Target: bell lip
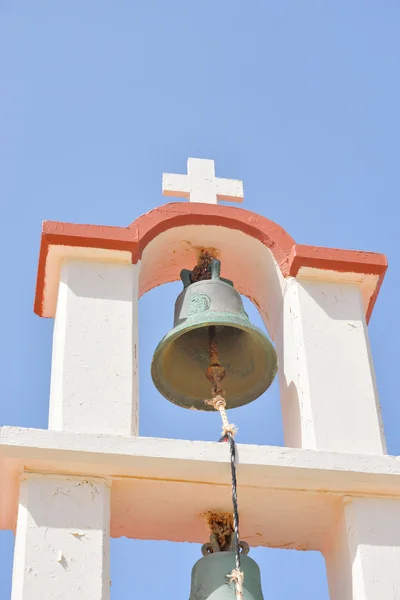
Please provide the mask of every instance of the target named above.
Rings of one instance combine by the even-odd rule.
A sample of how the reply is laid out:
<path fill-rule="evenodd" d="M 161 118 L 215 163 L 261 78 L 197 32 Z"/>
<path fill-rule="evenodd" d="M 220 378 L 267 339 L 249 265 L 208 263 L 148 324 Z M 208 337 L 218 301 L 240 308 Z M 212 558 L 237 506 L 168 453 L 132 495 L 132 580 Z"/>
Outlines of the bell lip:
<path fill-rule="evenodd" d="M 265 372 L 268 377 L 263 377 L 264 385 L 259 388 L 261 391 L 251 395 L 247 395 L 243 401 L 237 403 L 233 406 L 230 406 L 229 397 L 226 398 L 227 406 L 227 411 L 244 406 L 256 400 L 266 392 L 272 384 L 277 374 L 279 365 L 277 353 L 275 348 L 272 342 L 261 329 L 251 323 L 246 317 L 240 318 L 227 313 L 211 311 L 214 317 L 208 326 L 221 326 L 234 324 L 237 328 L 247 332 L 255 333 L 261 337 L 267 340 L 275 355 L 275 368 Z M 177 406 L 191 410 L 208 411 L 217 411 L 214 407 L 204 403 L 201 407 L 193 405 L 199 400 L 194 400 L 192 405 L 185 405 L 180 402 L 175 400 L 173 396 L 166 393 L 159 387 L 156 366 L 157 359 L 162 346 L 166 343 L 170 344 L 180 336 L 181 332 L 187 329 L 189 323 L 192 330 L 203 327 L 208 325 L 204 318 L 208 310 L 188 317 L 184 322 L 178 325 L 165 335 L 159 343 L 154 352 L 151 365 L 151 374 L 154 385 L 161 395 Z M 243 322 L 248 320 L 248 326 Z"/>

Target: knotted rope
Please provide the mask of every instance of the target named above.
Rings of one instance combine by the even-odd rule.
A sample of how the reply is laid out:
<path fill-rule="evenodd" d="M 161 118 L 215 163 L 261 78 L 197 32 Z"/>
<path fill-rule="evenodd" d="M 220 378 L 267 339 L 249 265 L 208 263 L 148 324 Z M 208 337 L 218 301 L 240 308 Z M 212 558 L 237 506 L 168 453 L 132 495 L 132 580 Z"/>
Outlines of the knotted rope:
<path fill-rule="evenodd" d="M 222 436 L 225 437 L 230 433 L 233 437 L 238 432 L 237 427 L 233 424 L 229 423 L 226 410 L 226 400 L 220 395 L 218 395 L 213 398 L 205 401 L 206 404 L 212 406 L 220 412 L 223 427 L 222 428 Z"/>
<path fill-rule="evenodd" d="M 237 600 L 243 600 L 243 587 L 244 575 L 241 569 L 240 553 L 239 520 L 237 493 L 236 464 L 236 448 L 234 437 L 237 432 L 237 428 L 229 422 L 226 411 L 225 393 L 221 385 L 221 382 L 225 376 L 226 372 L 225 368 L 220 364 L 218 353 L 218 349 L 215 326 L 209 326 L 209 366 L 206 373 L 206 376 L 212 384 L 212 400 L 205 400 L 205 403 L 212 406 L 220 412 L 223 427 L 222 428 L 223 441 L 229 441 L 230 449 L 230 457 L 232 484 L 233 526 L 235 553 L 235 564 L 236 568 L 227 576 L 231 582 L 235 582 L 236 596 Z M 202 250 L 199 257 L 198 263 L 191 275 L 191 281 L 194 282 L 211 278 L 211 265 L 214 259 L 210 252 L 206 250 Z"/>
<path fill-rule="evenodd" d="M 226 402 L 224 397 L 218 394 L 210 400 L 205 400 L 206 404 L 211 405 L 220 412 L 223 426 L 222 432 L 223 438 L 229 440 L 232 484 L 233 521 L 235 553 L 235 569 L 227 576 L 231 582 L 235 582 L 236 596 L 237 600 L 243 600 L 243 588 L 244 574 L 241 569 L 240 550 L 239 521 L 239 517 L 237 493 L 236 462 L 236 447 L 234 437 L 237 431 L 237 427 L 229 422 L 226 411 Z"/>

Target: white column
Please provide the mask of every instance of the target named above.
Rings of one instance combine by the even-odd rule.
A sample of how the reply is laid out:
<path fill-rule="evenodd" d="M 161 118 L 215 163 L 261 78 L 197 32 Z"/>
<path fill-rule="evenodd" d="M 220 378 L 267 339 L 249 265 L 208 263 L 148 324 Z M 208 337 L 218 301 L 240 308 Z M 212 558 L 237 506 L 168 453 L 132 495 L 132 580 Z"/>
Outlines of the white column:
<path fill-rule="evenodd" d="M 138 433 L 138 277 L 138 265 L 86 260 L 65 260 L 62 265 L 54 329 L 49 422 L 50 429 L 89 433 L 134 434 Z"/>
<path fill-rule="evenodd" d="M 21 485 L 14 557 L 14 564 L 12 590 L 12 600 L 105 600 L 109 599 L 110 578 L 109 573 L 109 545 L 110 489 L 107 481 L 96 479 L 71 478 L 47 475 L 28 475 Z"/>
<path fill-rule="evenodd" d="M 299 279 L 288 279 L 280 329 L 276 337 L 280 363 L 280 379 L 285 441 L 287 446 L 352 453 L 379 454 L 386 453 L 386 449 L 374 372 L 360 288 L 357 284 L 328 281 Z"/>
<path fill-rule="evenodd" d="M 400 596 L 400 500 L 388 498 L 348 498 L 345 502 L 342 515 L 326 556 L 329 587 L 331 600 L 394 600 Z"/>

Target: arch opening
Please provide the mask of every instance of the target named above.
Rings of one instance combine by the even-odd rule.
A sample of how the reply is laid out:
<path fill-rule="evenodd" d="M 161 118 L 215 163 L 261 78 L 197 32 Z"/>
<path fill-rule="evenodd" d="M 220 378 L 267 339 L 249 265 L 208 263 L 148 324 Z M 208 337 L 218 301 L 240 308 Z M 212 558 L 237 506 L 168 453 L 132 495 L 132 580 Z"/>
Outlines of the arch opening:
<path fill-rule="evenodd" d="M 221 275 L 234 282 L 235 289 L 253 303 L 259 312 L 271 338 L 274 340 L 276 324 L 281 312 L 282 300 L 285 281 L 278 265 L 270 249 L 258 240 L 240 231 L 214 225 L 186 225 L 164 231 L 150 242 L 143 251 L 139 277 L 139 295 L 141 296 L 150 290 L 166 283 L 176 281 L 180 278 L 180 271 L 184 268 L 194 268 L 201 250 L 207 249 L 221 261 L 222 269 Z"/>

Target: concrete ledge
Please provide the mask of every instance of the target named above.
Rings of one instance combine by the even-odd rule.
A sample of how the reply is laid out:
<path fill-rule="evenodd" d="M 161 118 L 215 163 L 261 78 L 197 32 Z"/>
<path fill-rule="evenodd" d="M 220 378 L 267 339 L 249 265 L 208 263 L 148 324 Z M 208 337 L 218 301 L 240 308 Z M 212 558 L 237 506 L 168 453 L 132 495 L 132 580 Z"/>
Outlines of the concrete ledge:
<path fill-rule="evenodd" d="M 202 542 L 207 538 L 201 514 L 206 509 L 231 510 L 229 448 L 223 443 L 73 433 L 12 427 L 2 427 L 0 431 L 0 478 L 5 482 L 0 491 L 0 528 L 14 530 L 17 511 L 20 476 L 28 472 L 110 478 L 112 482 L 111 505 L 111 535 L 148 539 Z M 326 539 L 335 523 L 337 512 L 344 496 L 400 496 L 400 461 L 398 457 L 354 455 L 278 447 L 239 444 L 238 484 L 241 519 L 241 537 L 254 546 L 260 545 L 324 550 Z"/>

